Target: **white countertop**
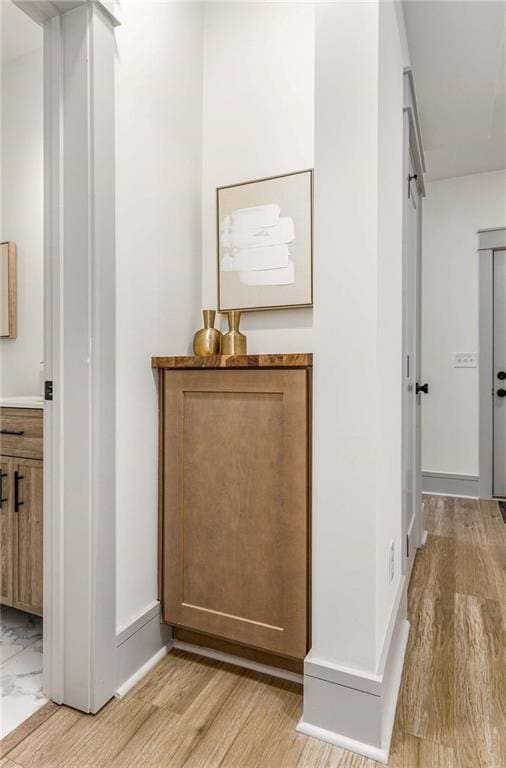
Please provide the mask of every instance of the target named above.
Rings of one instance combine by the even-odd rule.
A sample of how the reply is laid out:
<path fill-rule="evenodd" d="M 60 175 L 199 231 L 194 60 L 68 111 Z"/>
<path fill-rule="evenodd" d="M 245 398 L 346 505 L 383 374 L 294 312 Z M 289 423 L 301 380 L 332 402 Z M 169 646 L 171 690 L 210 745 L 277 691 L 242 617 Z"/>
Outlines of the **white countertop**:
<path fill-rule="evenodd" d="M 0 407 L 17 408 L 43 409 L 44 403 L 42 396 L 36 395 L 31 396 L 13 396 L 0 398 Z"/>

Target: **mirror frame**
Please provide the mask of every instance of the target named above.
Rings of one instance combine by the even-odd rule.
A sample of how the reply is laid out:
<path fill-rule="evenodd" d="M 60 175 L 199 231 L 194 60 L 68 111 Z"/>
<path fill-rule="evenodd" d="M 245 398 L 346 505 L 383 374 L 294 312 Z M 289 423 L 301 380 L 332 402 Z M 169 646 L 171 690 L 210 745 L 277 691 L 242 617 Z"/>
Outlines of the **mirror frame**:
<path fill-rule="evenodd" d="M 0 338 L 16 338 L 17 332 L 17 286 L 16 263 L 16 246 L 14 242 L 10 241 L 0 243 L 1 247 L 7 245 L 7 258 L 8 280 L 7 290 L 8 310 L 8 334 L 0 334 Z"/>

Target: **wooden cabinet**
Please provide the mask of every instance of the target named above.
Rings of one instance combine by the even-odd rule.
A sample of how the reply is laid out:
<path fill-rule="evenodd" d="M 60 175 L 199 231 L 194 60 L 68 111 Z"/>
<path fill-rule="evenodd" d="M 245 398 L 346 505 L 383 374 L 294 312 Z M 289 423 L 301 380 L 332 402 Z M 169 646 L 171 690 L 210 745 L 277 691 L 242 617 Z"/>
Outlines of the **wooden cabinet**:
<path fill-rule="evenodd" d="M 13 584 L 14 540 L 14 525 L 12 503 L 13 477 L 13 461 L 7 458 L 0 457 L 0 471 L 1 475 L 0 492 L 0 603 L 7 605 L 13 605 Z"/>
<path fill-rule="evenodd" d="M 160 558 L 163 619 L 170 624 L 235 643 L 293 659 L 303 659 L 308 649 L 310 370 L 310 356 L 285 356 L 167 359 L 161 367 L 161 495 Z M 167 366 L 167 360 L 185 360 L 184 368 Z M 198 370 L 187 366 L 206 365 Z M 241 360 L 246 367 L 237 367 Z"/>
<path fill-rule="evenodd" d="M 1 589 L 0 602 L 42 616 L 43 572 L 43 463 L 41 459 L 25 458 L 20 457 L 25 446 L 27 454 L 41 455 L 43 412 L 34 409 L 27 412 L 22 409 L 1 409 L 0 413 L 1 449 L 11 451 L 13 456 L 0 455 L 0 465 L 2 473 L 2 501 L 0 511 Z M 40 440 L 40 450 L 34 443 L 34 439 Z M 5 418 L 5 410 L 9 412 Z M 16 412 L 20 412 L 18 419 Z"/>

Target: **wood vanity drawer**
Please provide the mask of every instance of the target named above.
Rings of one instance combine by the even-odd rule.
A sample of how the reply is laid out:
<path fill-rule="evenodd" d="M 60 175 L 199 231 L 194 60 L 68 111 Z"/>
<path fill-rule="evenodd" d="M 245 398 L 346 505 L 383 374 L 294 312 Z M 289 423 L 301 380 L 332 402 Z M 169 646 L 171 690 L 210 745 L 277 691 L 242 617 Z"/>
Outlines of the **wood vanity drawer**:
<path fill-rule="evenodd" d="M 32 459 L 43 459 L 43 409 L 8 408 L 0 408 L 0 455 Z"/>

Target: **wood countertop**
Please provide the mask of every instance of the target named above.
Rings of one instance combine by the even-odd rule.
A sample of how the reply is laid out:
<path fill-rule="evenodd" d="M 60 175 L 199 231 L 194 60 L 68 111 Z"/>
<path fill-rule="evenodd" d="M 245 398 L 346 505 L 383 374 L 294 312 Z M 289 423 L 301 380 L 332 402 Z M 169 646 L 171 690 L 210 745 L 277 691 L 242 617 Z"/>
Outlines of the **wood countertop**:
<path fill-rule="evenodd" d="M 152 357 L 151 364 L 154 369 L 184 369 L 241 368 L 305 368 L 312 367 L 313 353 L 290 353 L 288 354 L 227 355 L 207 356 L 162 356 Z"/>

